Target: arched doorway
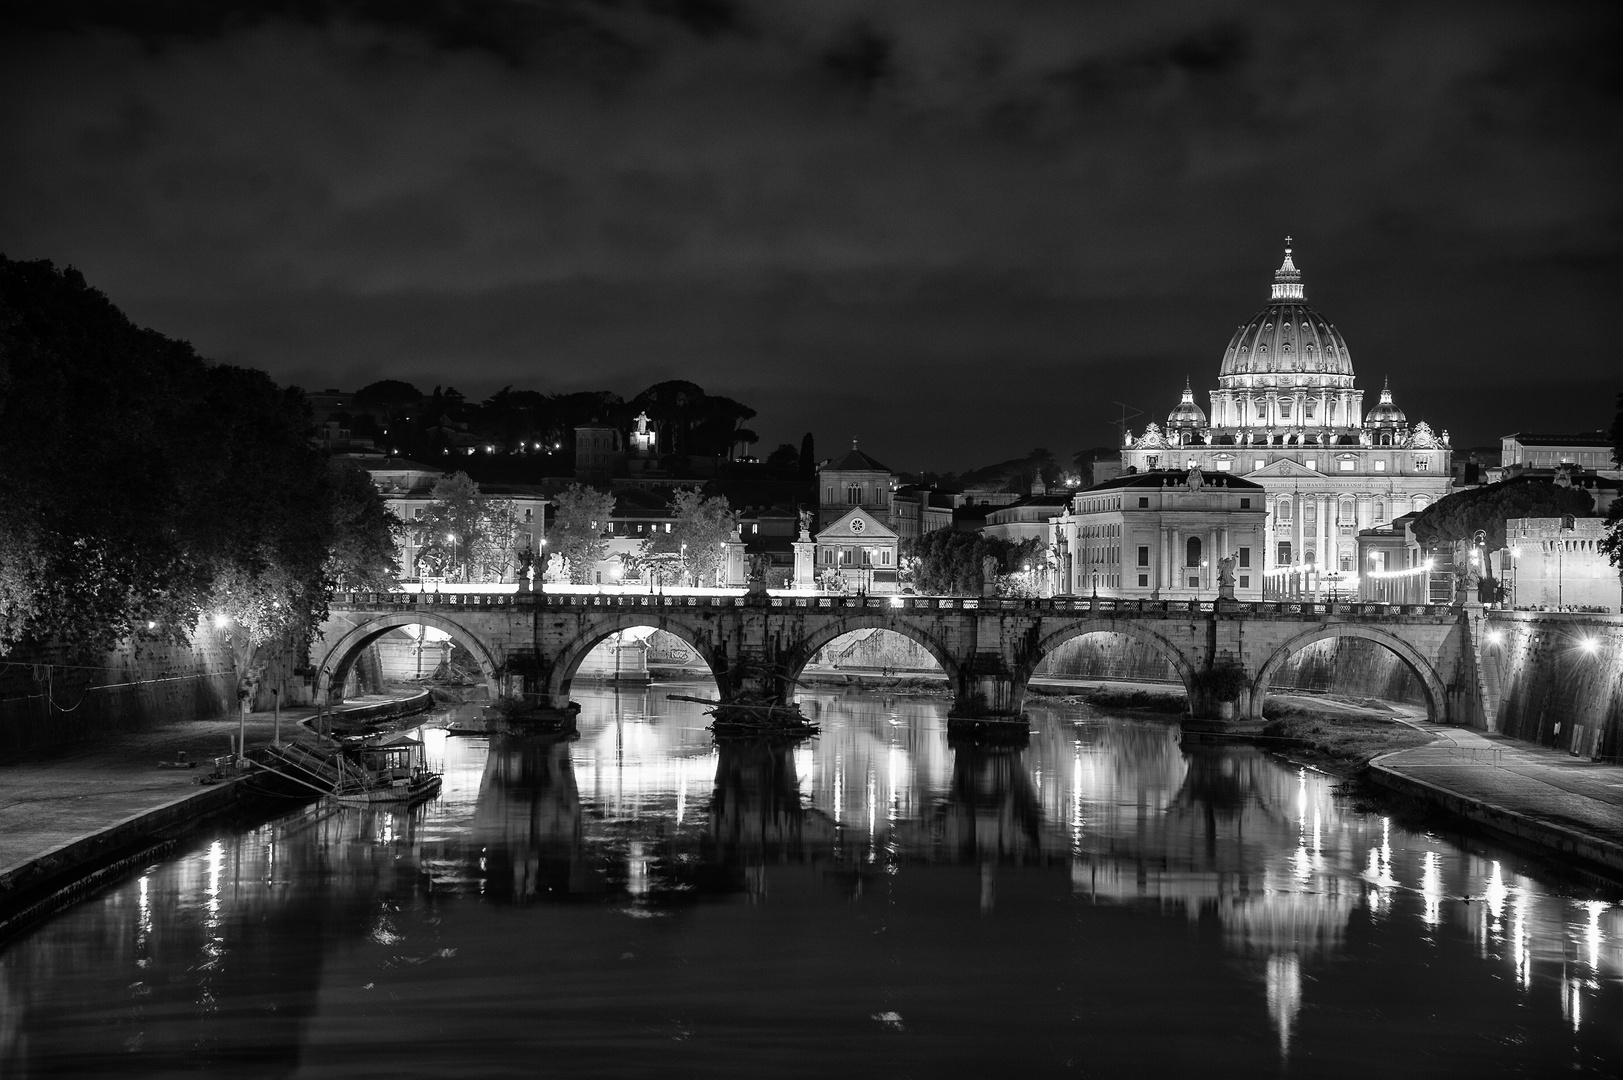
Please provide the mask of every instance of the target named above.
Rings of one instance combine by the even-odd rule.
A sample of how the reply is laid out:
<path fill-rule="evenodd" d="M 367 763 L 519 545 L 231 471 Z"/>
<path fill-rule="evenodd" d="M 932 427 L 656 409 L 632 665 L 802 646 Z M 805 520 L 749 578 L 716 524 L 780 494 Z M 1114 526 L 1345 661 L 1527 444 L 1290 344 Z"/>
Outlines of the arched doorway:
<path fill-rule="evenodd" d="M 423 611 L 409 611 L 382 615 L 355 626 L 338 639 L 326 652 L 317 669 L 316 698 L 317 702 L 327 702 L 332 691 L 343 687 L 351 668 L 367 647 L 397 628 L 415 625 L 429 627 L 443 632 L 470 654 L 477 665 L 492 701 L 500 694 L 499 664 L 479 638 L 458 623 L 439 614 Z"/>
<path fill-rule="evenodd" d="M 1378 628 L 1353 624 L 1333 624 L 1309 629 L 1277 648 L 1261 668 L 1253 684 L 1251 699 L 1251 718 L 1261 719 L 1272 679 L 1290 658 L 1314 643 L 1332 638 L 1355 638 L 1371 641 L 1397 656 L 1418 680 L 1425 699 L 1428 719 L 1440 723 L 1447 721 L 1447 690 L 1430 662 L 1412 646 L 1396 635 Z"/>

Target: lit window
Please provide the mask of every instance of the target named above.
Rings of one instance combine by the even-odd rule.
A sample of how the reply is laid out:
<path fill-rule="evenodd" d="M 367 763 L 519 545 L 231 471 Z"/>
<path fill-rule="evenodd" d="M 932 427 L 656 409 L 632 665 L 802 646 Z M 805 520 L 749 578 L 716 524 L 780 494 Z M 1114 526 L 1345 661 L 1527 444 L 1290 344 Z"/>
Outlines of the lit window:
<path fill-rule="evenodd" d="M 1215 470 L 1221 472 L 1229 472 L 1232 468 L 1232 461 L 1225 459 L 1220 459 L 1215 461 L 1214 466 Z"/>
<path fill-rule="evenodd" d="M 1256 470 L 1260 470 L 1264 468 L 1266 464 L 1265 459 L 1255 459 L 1253 468 Z"/>
<path fill-rule="evenodd" d="M 1429 467 L 1429 463 L 1428 459 L 1422 457 L 1415 459 L 1415 471 L 1419 472 L 1428 471 Z"/>
<path fill-rule="evenodd" d="M 1308 469 L 1317 471 L 1317 462 L 1315 457 L 1308 457 L 1304 459 L 1303 465 Z"/>
<path fill-rule="evenodd" d="M 1382 472 L 1386 471 L 1387 462 L 1383 460 L 1378 460 L 1374 462 L 1374 471 L 1378 472 Z"/>
<path fill-rule="evenodd" d="M 1338 466 L 1340 471 L 1349 472 L 1354 471 L 1356 467 L 1356 460 L 1349 458 L 1339 459 Z"/>

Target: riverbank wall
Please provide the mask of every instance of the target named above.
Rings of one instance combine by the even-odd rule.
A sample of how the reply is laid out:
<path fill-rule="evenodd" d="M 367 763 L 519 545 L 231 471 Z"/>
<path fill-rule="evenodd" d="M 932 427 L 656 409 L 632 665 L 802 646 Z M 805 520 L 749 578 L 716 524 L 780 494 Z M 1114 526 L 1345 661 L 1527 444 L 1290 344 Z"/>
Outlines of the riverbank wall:
<path fill-rule="evenodd" d="M 1485 695 L 1496 704 L 1488 728 L 1507 736 L 1588 759 L 1613 762 L 1623 761 L 1623 615 L 1510 611 L 1491 613 L 1483 620 L 1478 648 Z"/>
<path fill-rule="evenodd" d="M 240 779 L 208 786 L 135 814 L 43 852 L 12 867 L 0 868 L 0 939 L 34 919 L 61 906 L 145 860 L 161 857 L 181 841 L 185 834 L 208 821 L 239 810 L 253 796 Z"/>
<path fill-rule="evenodd" d="M 223 717 L 236 711 L 237 678 L 230 649 L 214 634 L 200 630 L 189 643 L 127 643 L 98 656 L 85 656 L 60 645 L 25 645 L 0 658 L 0 757 L 96 739 L 157 724 Z M 292 649 L 262 656 L 264 667 L 251 708 L 269 712 L 278 701 L 286 708 L 311 704 L 310 686 Z"/>

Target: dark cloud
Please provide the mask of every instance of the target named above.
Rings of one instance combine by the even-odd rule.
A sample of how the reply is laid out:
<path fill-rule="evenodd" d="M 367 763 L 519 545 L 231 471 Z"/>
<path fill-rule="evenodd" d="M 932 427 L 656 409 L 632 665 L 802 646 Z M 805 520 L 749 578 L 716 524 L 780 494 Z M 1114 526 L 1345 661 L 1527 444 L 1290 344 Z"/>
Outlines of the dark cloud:
<path fill-rule="evenodd" d="M 0 172 L 0 244 L 10 255 L 73 262 L 136 317 L 214 354 L 308 384 L 353 385 L 384 373 L 457 384 L 472 394 L 510 382 L 551 390 L 606 386 L 626 394 L 676 375 L 756 404 L 767 442 L 846 428 L 898 462 L 960 466 L 1038 443 L 1065 449 L 1105 440 L 1116 399 L 1164 413 L 1186 375 L 1211 388 L 1227 334 L 1262 303 L 1283 234 L 1295 233 L 1311 299 L 1345 331 L 1365 387 L 1389 371 L 1402 404 L 1473 442 L 1516 428 L 1600 425 L 1618 377 L 1609 329 L 1619 283 L 1617 19 L 1608 5 L 1262 5 L 1172 3 L 1109 11 L 1063 2 L 469 2 L 44 5 L 0 17 L 0 114 L 10 165 Z"/>

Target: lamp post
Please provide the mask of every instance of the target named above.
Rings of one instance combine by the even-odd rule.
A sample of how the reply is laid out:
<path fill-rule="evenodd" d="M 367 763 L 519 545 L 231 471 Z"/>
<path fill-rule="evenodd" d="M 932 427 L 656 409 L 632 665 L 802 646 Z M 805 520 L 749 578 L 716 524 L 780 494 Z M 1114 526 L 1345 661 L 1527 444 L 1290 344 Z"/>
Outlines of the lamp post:
<path fill-rule="evenodd" d="M 684 542 L 680 544 L 679 559 L 679 575 L 682 582 L 686 585 L 687 579 L 686 574 L 687 574 L 685 557 L 687 544 Z"/>

